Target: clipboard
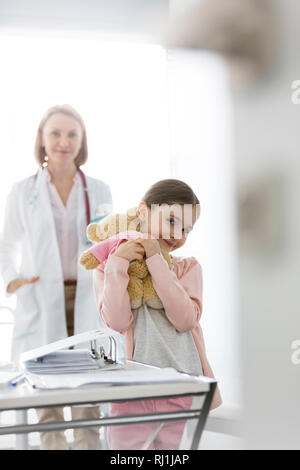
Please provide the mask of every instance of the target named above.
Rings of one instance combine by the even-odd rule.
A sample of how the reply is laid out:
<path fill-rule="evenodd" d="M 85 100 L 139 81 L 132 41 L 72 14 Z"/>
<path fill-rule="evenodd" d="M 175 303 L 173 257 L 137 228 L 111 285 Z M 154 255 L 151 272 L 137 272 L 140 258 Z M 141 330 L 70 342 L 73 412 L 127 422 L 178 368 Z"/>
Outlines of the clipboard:
<path fill-rule="evenodd" d="M 106 370 L 110 367 L 115 366 L 121 367 L 125 365 L 126 361 L 126 352 L 124 338 L 121 334 L 109 328 L 104 328 L 86 332 L 71 336 L 43 346 L 24 352 L 20 356 L 20 364 L 22 369 L 29 372 L 38 371 L 35 373 L 63 373 L 67 372 L 74 373 L 77 367 L 78 372 L 82 372 L 86 366 L 87 370 L 96 369 L 102 369 Z M 78 346 L 84 345 L 89 347 L 79 348 Z"/>

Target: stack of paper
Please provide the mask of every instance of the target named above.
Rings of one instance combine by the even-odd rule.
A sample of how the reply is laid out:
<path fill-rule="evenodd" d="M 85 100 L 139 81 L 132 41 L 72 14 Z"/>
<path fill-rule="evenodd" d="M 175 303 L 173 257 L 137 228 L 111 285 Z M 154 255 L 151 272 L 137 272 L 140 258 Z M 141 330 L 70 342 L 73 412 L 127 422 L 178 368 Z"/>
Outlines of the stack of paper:
<path fill-rule="evenodd" d="M 27 371 L 38 374 L 53 374 L 76 373 L 84 373 L 93 370 L 97 370 L 106 366 L 103 358 L 94 358 L 90 350 L 86 349 L 75 349 L 73 350 L 66 350 L 56 351 L 37 358 L 26 361 L 25 368 Z"/>
<path fill-rule="evenodd" d="M 79 374 L 102 370 L 105 371 L 124 367 L 126 359 L 125 352 L 125 344 L 123 336 L 113 330 L 106 328 L 99 330 L 94 330 L 69 337 L 40 347 L 21 354 L 20 365 L 23 371 L 27 373 L 54 375 L 59 374 Z"/>

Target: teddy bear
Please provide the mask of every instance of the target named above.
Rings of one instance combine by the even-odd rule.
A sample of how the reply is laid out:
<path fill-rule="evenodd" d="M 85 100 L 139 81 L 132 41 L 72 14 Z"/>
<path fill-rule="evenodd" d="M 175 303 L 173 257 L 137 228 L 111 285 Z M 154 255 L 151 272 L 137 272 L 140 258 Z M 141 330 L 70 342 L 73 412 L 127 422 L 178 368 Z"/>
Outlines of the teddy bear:
<path fill-rule="evenodd" d="M 87 228 L 87 238 L 97 244 L 84 252 L 80 258 L 80 263 L 86 270 L 95 269 L 101 263 L 105 263 L 109 255 L 114 253 L 120 244 L 125 241 L 132 240 L 144 237 L 140 230 L 140 224 L 137 216 L 136 207 L 128 210 L 126 214 L 110 214 L 98 222 L 89 224 Z M 140 307 L 143 304 L 155 309 L 160 309 L 164 307 L 153 286 L 151 277 L 144 257 L 141 262 L 137 261 L 132 261 L 128 267 L 129 281 L 127 288 L 130 300 L 131 308 L 135 309 Z M 167 262 L 170 269 L 172 269 L 172 264 L 170 255 L 166 250 L 162 250 L 162 255 Z"/>

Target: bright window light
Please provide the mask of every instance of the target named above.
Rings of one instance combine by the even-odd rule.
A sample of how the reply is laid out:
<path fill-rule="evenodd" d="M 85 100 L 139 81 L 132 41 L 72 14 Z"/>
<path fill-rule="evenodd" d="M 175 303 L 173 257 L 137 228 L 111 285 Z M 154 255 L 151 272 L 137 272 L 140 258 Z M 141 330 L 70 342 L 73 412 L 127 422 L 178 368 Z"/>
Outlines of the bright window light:
<path fill-rule="evenodd" d="M 113 194 L 115 210 L 122 211 L 138 203 L 145 191 L 153 182 L 169 176 L 169 147 L 167 127 L 167 94 L 166 53 L 162 47 L 148 44 L 112 41 L 106 42 L 93 39 L 69 39 L 53 37 L 8 36 L 0 36 L 1 58 L 0 97 L 0 115 L 2 162 L 6 162 L 0 177 L 1 213 L 7 192 L 12 183 L 35 172 L 37 168 L 33 155 L 34 142 L 38 124 L 46 109 L 56 104 L 68 103 L 75 107 L 83 117 L 87 128 L 89 151 L 89 160 L 83 168 L 88 175 L 102 179 L 110 185 Z"/>
<path fill-rule="evenodd" d="M 153 182 L 170 176 L 167 95 L 166 52 L 161 46 L 146 44 L 92 39 L 4 35 L 0 35 L 1 56 L 0 101 L 1 154 L 2 170 L 0 174 L 0 218 L 2 223 L 6 198 L 12 184 L 36 172 L 38 167 L 34 157 L 34 145 L 38 124 L 45 111 L 53 105 L 68 103 L 78 110 L 86 123 L 89 151 L 89 160 L 82 168 L 88 175 L 102 180 L 109 184 L 112 192 L 115 211 L 121 212 L 136 205 Z M 14 306 L 15 296 L 6 299 L 1 288 L 0 295 L 1 304 Z"/>

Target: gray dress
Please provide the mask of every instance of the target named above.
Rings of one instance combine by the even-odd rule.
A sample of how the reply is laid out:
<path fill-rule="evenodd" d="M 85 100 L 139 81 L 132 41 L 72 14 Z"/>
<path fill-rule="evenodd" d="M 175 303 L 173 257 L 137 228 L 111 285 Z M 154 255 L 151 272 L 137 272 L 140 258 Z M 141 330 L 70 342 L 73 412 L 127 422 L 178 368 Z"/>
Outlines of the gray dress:
<path fill-rule="evenodd" d="M 172 367 L 179 371 L 188 373 L 194 375 L 203 375 L 202 368 L 199 356 L 191 331 L 181 333 L 177 331 L 167 317 L 163 308 L 159 310 L 150 308 L 143 304 L 140 308 L 133 310 L 134 322 L 134 349 L 133 360 L 139 362 L 161 367 Z"/>

